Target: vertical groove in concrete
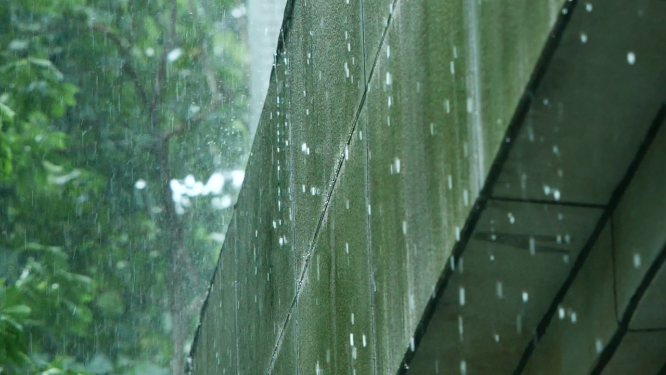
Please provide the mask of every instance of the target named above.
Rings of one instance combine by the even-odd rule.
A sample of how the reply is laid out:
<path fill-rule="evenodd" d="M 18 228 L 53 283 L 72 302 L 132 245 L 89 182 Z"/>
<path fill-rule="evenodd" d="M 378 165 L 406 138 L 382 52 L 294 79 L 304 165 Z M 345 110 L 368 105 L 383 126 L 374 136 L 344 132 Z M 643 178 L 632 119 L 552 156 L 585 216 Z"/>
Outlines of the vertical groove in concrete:
<path fill-rule="evenodd" d="M 471 91 L 471 97 L 467 97 L 467 109 L 470 119 L 468 125 L 472 143 L 469 151 L 477 162 L 470 165 L 470 176 L 472 176 L 474 189 L 471 199 L 475 200 L 483 186 L 487 168 L 486 167 L 485 143 L 483 129 L 482 94 L 481 90 L 482 72 L 480 68 L 480 56 L 478 15 L 477 6 L 477 0 L 465 0 L 465 6 L 467 33 L 467 49 L 468 53 L 467 82 L 468 90 Z"/>
<path fill-rule="evenodd" d="M 296 240 L 295 221 L 291 210 L 293 210 L 293 195 L 289 193 L 290 207 L 290 216 L 289 214 L 292 237 L 291 242 L 292 244 L 296 244 Z M 295 326 L 295 335 L 297 339 L 295 351 L 296 363 L 298 364 L 300 360 L 300 345 L 298 345 L 298 339 L 300 332 L 300 328 L 298 322 L 298 310 L 297 313 L 297 317 L 294 322 Z M 290 113 L 285 114 L 286 119 L 289 124 L 288 129 L 288 134 L 289 144 L 293 145 L 294 143 L 292 120 Z M 294 192 L 295 188 L 294 173 L 289 173 L 289 192 Z M 289 165 L 291 166 L 295 165 L 294 150 L 292 146 L 289 153 Z M 293 86 L 289 84 L 288 93 L 289 99 L 293 98 Z M 295 373 L 298 375 L 300 370 L 298 365 L 296 365 Z M 296 301 L 296 307 L 298 302 Z M 291 58 L 290 63 L 291 65 Z"/>
<path fill-rule="evenodd" d="M 236 375 L 240 375 L 240 358 L 239 351 L 240 353 L 239 336 L 240 338 L 239 331 L 238 321 L 239 323 L 238 314 L 238 300 L 239 302 L 238 293 L 238 275 L 237 272 L 234 276 L 234 302 L 235 306 L 234 311 L 234 323 L 236 334 L 235 340 L 236 344 Z M 238 251 L 237 246 L 234 246 L 233 263 L 237 270 L 238 268 L 238 258 L 237 253 Z M 238 216 L 238 211 L 233 214 Z M 237 224 L 237 219 L 235 221 Z"/>
<path fill-rule="evenodd" d="M 367 69 L 368 64 L 367 57 L 367 47 L 365 19 L 365 0 L 361 0 L 361 24 L 363 52 L 364 80 L 365 89 L 364 96 L 359 109 L 361 113 L 360 115 L 364 122 L 365 126 L 365 133 L 363 142 L 365 146 L 365 169 L 364 204 L 367 206 L 370 202 L 370 192 L 369 185 L 370 181 L 369 170 L 369 135 L 367 131 L 367 112 L 363 119 L 363 109 L 365 106 L 365 96 L 367 95 L 369 83 L 369 72 Z M 371 255 L 372 235 L 370 228 L 370 220 L 366 216 L 366 242 L 367 266 L 368 280 L 370 295 L 370 325 L 371 329 L 370 336 L 370 340 L 372 348 L 373 375 L 378 375 L 377 352 L 377 346 L 375 308 L 376 303 L 374 289 L 374 268 Z"/>

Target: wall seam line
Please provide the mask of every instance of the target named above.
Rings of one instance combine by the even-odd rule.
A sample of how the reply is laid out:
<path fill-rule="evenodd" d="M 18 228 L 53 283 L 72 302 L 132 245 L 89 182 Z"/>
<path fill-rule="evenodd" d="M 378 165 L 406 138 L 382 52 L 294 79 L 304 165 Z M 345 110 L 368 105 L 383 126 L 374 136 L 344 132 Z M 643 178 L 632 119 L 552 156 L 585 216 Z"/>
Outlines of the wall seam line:
<path fill-rule="evenodd" d="M 319 234 L 330 204 L 340 171 L 344 161 L 344 147 L 339 155 L 337 165 L 327 191 L 327 196 L 311 241 L 297 285 L 295 293 L 288 311 L 287 316 L 280 330 L 266 373 L 266 375 L 271 375 L 283 341 L 286 328 L 293 314 L 302 290 L 302 286 L 307 273 Z M 344 145 L 349 146 L 352 137 L 356 129 L 362 108 L 364 107 L 368 89 L 368 83 L 372 78 L 374 70 L 379 58 L 379 54 L 384 43 L 386 36 L 391 25 L 393 12 L 391 12 L 381 39 L 380 47 L 375 58 L 371 71 L 355 115 L 353 120 L 351 129 Z M 289 25 L 286 13 L 283 28 L 278 44 L 276 59 L 284 52 L 284 43 Z M 290 21 L 293 10 L 293 4 L 294 0 L 287 2 L 287 11 L 289 14 Z M 393 10 L 400 0 L 394 0 L 391 6 Z M 272 72 L 272 76 L 276 74 L 274 65 Z"/>
<path fill-rule="evenodd" d="M 542 318 L 537 326 L 535 334 L 526 347 L 516 368 L 512 374 L 518 375 L 522 373 L 539 341 L 544 335 L 558 308 L 593 248 L 602 231 L 610 221 L 614 212 L 628 188 L 646 154 L 666 119 L 666 104 L 662 104 L 658 110 L 645 136 L 625 174 L 614 190 L 612 194 L 607 207 L 602 214 L 597 224 L 584 247 L 580 252 L 568 276 L 555 296 L 549 308 Z M 600 374 L 605 364 L 601 365 L 602 359 L 606 352 L 614 353 L 613 344 L 609 343 L 600 356 L 600 361 L 590 375 Z M 620 342 L 626 331 L 622 326 L 627 314 L 634 314 L 629 311 L 632 306 L 628 306 L 624 313 L 618 330 L 611 341 L 616 341 L 618 334 Z M 666 246 L 663 252 L 666 258 Z"/>
<path fill-rule="evenodd" d="M 651 284 L 666 261 L 666 245 L 663 245 L 662 249 L 655 260 L 650 267 L 632 297 L 619 325 L 618 329 L 600 355 L 599 358 L 590 375 L 600 375 L 608 364 L 610 363 L 615 353 L 621 344 L 624 337 L 629 331 L 629 327 L 632 318 L 638 307 L 640 301 Z M 660 373 L 665 370 L 663 368 Z"/>
<path fill-rule="evenodd" d="M 563 0 L 562 10 L 546 40 L 544 46 L 514 111 L 513 115 L 505 132 L 505 136 L 494 158 L 484 181 L 483 187 L 471 210 L 461 231 L 460 240 L 454 245 L 450 259 L 442 271 L 435 285 L 435 291 L 426 306 L 413 335 L 414 341 L 414 348 L 407 348 L 400 366 L 397 370 L 397 375 L 406 374 L 414 355 L 417 350 L 431 320 L 438 301 L 441 300 L 457 263 L 463 254 L 480 218 L 488 203 L 492 198 L 492 191 L 497 181 L 513 145 L 513 141 L 517 138 L 534 98 L 534 94 L 541 82 L 556 50 L 563 33 L 579 0 Z"/>
<path fill-rule="evenodd" d="M 374 267 L 371 254 L 372 237 L 370 220 L 366 214 L 366 244 L 367 268 L 368 277 L 367 279 L 370 303 L 370 342 L 372 346 L 371 354 L 372 356 L 372 371 L 373 375 L 378 375 L 377 350 L 377 334 L 375 310 L 376 306 L 374 282 Z M 364 185 L 364 203 L 366 206 L 370 204 L 370 195 L 369 186 L 370 182 L 369 171 L 370 167 L 369 156 L 370 151 L 369 146 L 368 119 L 366 110 L 365 122 L 364 120 L 366 137 L 361 140 L 361 146 L 365 152 L 365 163 L 364 170 L 365 174 Z M 369 87 L 369 73 L 367 69 L 368 64 L 367 53 L 367 44 L 365 28 L 365 0 L 360 0 L 361 6 L 361 20 L 363 59 L 364 80 L 365 94 L 367 94 Z M 360 106 L 359 110 L 361 114 L 365 108 L 365 100 Z M 358 130 L 363 131 L 364 129 Z"/>

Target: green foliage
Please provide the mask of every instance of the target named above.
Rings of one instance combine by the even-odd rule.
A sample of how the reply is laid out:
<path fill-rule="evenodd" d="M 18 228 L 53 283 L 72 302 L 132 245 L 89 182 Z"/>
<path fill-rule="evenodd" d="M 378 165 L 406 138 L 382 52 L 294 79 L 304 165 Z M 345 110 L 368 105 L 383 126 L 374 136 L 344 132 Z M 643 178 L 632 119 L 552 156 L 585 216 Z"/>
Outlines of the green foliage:
<path fill-rule="evenodd" d="M 231 211 L 212 208 L 209 198 L 196 198 L 183 214 L 176 214 L 170 197 L 169 180 L 191 174 L 204 181 L 210 174 L 243 167 L 250 140 L 245 122 L 246 96 L 245 45 L 241 42 L 242 24 L 226 15 L 237 0 L 1 0 L 0 5 L 0 279 L 0 374 L 80 374 L 101 371 L 94 361 L 109 357 L 113 374 L 160 373 L 184 353 L 199 304 L 220 248 L 211 238 L 211 233 L 224 232 Z M 144 181 L 146 188 L 134 188 L 138 179 Z M 226 187 L 225 194 L 237 194 L 233 187 Z M 173 364 L 173 373 L 183 369 Z"/>

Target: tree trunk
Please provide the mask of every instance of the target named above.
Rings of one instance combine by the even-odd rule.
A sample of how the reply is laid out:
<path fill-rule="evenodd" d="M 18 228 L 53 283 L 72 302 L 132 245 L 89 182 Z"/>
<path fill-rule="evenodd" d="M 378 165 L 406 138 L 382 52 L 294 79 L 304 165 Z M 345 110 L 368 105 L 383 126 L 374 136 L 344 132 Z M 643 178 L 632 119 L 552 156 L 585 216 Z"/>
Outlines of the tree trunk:
<path fill-rule="evenodd" d="M 194 271 L 191 257 L 184 243 L 183 229 L 181 221 L 175 210 L 170 184 L 172 177 L 169 161 L 169 140 L 164 140 L 158 147 L 156 152 L 159 165 L 161 185 L 161 198 L 165 211 L 165 218 L 162 226 L 165 231 L 167 260 L 169 265 L 169 278 L 167 284 L 169 299 L 169 311 L 172 323 L 172 355 L 171 366 L 173 375 L 181 375 L 185 373 L 186 365 L 185 344 L 188 338 L 188 326 L 193 314 L 187 307 L 189 304 L 188 295 L 185 291 L 190 276 Z"/>

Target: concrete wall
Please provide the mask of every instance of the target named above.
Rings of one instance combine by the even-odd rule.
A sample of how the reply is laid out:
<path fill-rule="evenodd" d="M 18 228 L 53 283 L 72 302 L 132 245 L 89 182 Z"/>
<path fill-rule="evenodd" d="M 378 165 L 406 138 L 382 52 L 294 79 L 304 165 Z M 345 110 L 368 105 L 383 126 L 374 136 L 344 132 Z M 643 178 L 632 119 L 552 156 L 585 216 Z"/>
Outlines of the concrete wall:
<path fill-rule="evenodd" d="M 423 313 L 501 145 L 509 123 L 560 10 L 565 0 L 397 0 L 289 0 L 278 55 L 240 196 L 205 307 L 192 358 L 193 374 L 396 374 Z"/>

